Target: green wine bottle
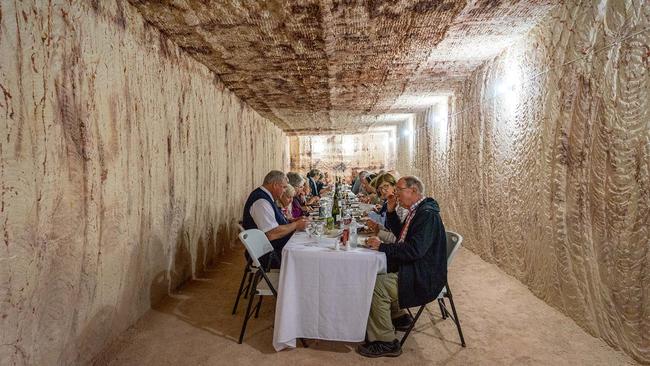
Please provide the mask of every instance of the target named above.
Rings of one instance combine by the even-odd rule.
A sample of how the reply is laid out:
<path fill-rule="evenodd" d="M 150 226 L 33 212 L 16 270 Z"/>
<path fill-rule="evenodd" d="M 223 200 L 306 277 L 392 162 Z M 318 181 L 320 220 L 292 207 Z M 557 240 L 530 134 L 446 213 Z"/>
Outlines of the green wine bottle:
<path fill-rule="evenodd" d="M 338 225 L 340 218 L 341 211 L 339 203 L 339 195 L 338 184 L 335 188 L 335 192 L 333 198 L 332 211 L 332 215 L 331 215 L 336 225 L 337 224 Z"/>

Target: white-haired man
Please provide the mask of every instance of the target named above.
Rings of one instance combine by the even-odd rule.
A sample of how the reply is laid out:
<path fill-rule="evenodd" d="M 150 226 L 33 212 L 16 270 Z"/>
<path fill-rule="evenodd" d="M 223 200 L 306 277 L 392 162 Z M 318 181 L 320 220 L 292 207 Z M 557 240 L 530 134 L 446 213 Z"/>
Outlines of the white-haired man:
<path fill-rule="evenodd" d="M 358 347 L 357 352 L 366 357 L 395 357 L 401 354 L 400 342 L 395 338 L 395 328 L 409 327 L 411 320 L 409 315 L 406 324 L 402 324 L 392 316 L 396 311 L 391 305 L 397 302 L 402 309 L 424 305 L 435 300 L 447 281 L 446 234 L 437 202 L 432 198 L 424 196 L 424 188 L 422 183 L 416 176 L 405 176 L 397 181 L 395 194 L 388 198 L 386 222 L 397 239 L 397 243 L 383 243 L 376 237 L 368 238 L 367 244 L 370 248 L 386 253 L 388 268 L 387 274 L 379 274 L 376 281 L 367 328 L 368 342 Z M 409 210 L 403 223 L 395 211 L 398 200 L 401 206 Z"/>
<path fill-rule="evenodd" d="M 276 170 L 271 170 L 265 177 L 262 186 L 257 188 L 251 192 L 244 206 L 242 225 L 246 230 L 251 229 L 258 229 L 264 232 L 274 248 L 273 256 L 266 256 L 262 258 L 262 264 L 266 266 L 270 263 L 270 268 L 279 268 L 280 266 L 282 249 L 296 230 L 303 230 L 308 224 L 309 220 L 302 218 L 290 223 L 275 202 L 280 198 L 287 187 L 288 183 L 288 179 L 284 173 Z"/>

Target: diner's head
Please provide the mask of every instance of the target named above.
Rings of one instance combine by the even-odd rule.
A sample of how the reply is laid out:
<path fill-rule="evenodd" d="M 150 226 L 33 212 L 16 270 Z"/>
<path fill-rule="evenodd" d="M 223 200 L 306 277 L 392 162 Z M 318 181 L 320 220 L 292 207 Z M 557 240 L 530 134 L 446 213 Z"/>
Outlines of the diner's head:
<path fill-rule="evenodd" d="M 283 207 L 288 207 L 292 202 L 296 192 L 294 187 L 290 184 L 289 183 L 283 191 L 278 200 L 280 206 Z"/>
<path fill-rule="evenodd" d="M 283 172 L 276 170 L 271 170 L 265 177 L 263 183 L 263 187 L 267 189 L 272 195 L 275 200 L 279 199 L 288 185 L 288 181 L 287 177 Z"/>
<path fill-rule="evenodd" d="M 377 178 L 377 189 L 382 198 L 386 198 L 391 195 L 395 193 L 396 180 L 394 176 L 386 172 Z"/>
<path fill-rule="evenodd" d="M 395 187 L 395 191 L 398 199 L 401 205 L 406 208 L 410 208 L 411 206 L 422 198 L 424 194 L 424 186 L 420 179 L 415 176 L 405 176 L 398 180 Z"/>
<path fill-rule="evenodd" d="M 364 189 L 368 190 L 372 188 L 371 183 L 377 176 L 378 175 L 374 174 L 370 173 L 365 176 L 365 179 L 362 180 L 361 183 L 364 188 Z"/>
<path fill-rule="evenodd" d="M 302 176 L 295 172 L 289 172 L 288 174 L 287 172 L 288 183 L 292 186 L 297 189 L 299 189 L 303 187 L 305 182 Z"/>
<path fill-rule="evenodd" d="M 316 179 L 320 174 L 320 173 L 318 169 L 312 169 L 307 173 L 307 177 L 309 178 Z"/>

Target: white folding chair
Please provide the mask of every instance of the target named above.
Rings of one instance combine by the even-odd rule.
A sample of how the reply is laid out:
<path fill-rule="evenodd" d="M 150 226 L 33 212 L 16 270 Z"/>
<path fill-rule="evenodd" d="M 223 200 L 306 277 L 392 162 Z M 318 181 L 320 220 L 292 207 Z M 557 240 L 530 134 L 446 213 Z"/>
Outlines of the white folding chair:
<path fill-rule="evenodd" d="M 452 295 L 448 281 L 441 291 L 437 298 L 438 303 L 442 314 L 442 318 L 445 319 L 449 317 L 453 320 L 457 328 L 462 347 L 466 347 L 466 345 Z M 446 245 L 447 255 L 447 262 L 448 268 L 456 253 L 461 246 L 463 240 L 462 236 L 457 233 L 451 231 L 447 231 L 446 234 L 447 241 Z M 419 308 L 411 324 L 400 341 L 401 345 L 403 345 L 426 306 L 422 304 Z M 444 298 L 448 298 L 451 306 L 452 313 L 448 312 Z M 412 316 L 410 309 L 407 309 L 408 313 Z"/>
<path fill-rule="evenodd" d="M 255 290 L 251 292 L 238 343 L 242 343 L 248 320 L 254 312 L 251 311 L 255 296 L 260 297 L 254 311 L 255 317 L 258 318 L 263 296 L 272 296 L 277 297 L 277 288 L 279 281 L 279 272 L 266 272 L 264 268 L 260 265 L 259 258 L 274 250 L 266 235 L 261 231 L 257 229 L 250 229 L 240 233 L 239 237 L 251 258 L 252 264 L 256 269 L 251 286 Z"/>
<path fill-rule="evenodd" d="M 247 298 L 249 293 L 254 273 L 257 269 L 252 266 L 252 261 L 249 256 L 246 256 L 246 263 L 244 268 L 244 272 L 241 280 L 239 288 L 233 308 L 232 312 L 233 316 L 236 312 L 241 296 L 244 295 L 244 298 Z M 240 223 L 237 225 L 240 233 L 246 231 Z"/>

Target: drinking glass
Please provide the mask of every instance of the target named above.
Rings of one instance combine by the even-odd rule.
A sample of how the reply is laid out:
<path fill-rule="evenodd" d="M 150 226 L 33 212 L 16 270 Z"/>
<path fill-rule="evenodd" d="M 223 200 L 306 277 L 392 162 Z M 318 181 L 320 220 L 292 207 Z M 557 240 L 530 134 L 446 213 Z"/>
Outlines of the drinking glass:
<path fill-rule="evenodd" d="M 324 222 L 320 221 L 322 222 L 317 222 L 315 223 L 315 227 L 314 234 L 316 235 L 317 239 L 317 243 L 319 243 L 320 245 L 321 238 L 324 233 Z"/>

